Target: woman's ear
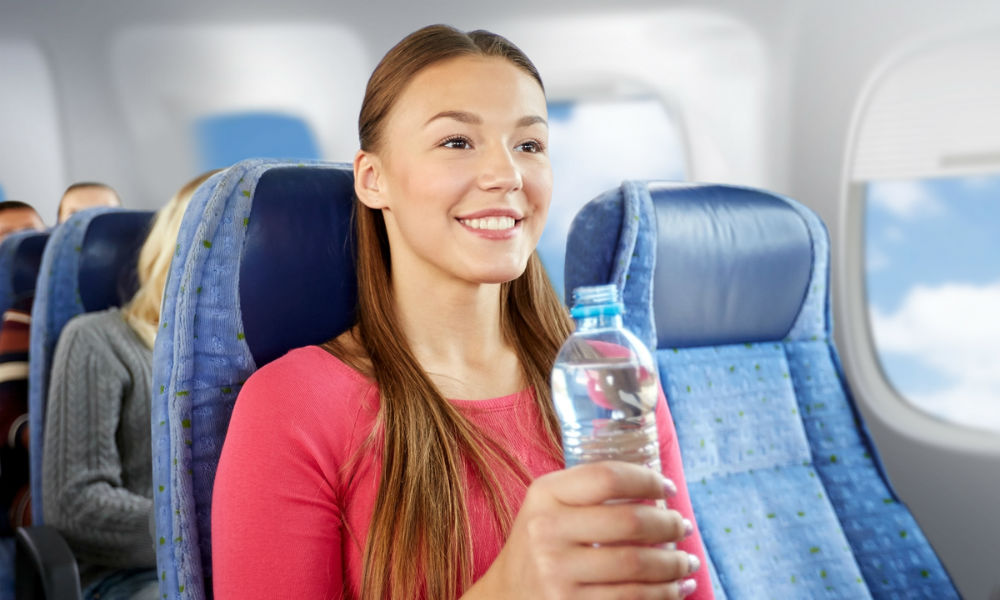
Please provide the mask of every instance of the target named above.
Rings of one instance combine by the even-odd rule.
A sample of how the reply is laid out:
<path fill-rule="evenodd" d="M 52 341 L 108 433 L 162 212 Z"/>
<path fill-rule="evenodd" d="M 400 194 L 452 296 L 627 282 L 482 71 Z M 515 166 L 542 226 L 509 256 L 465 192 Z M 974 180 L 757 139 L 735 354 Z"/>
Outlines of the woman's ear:
<path fill-rule="evenodd" d="M 388 206 L 384 191 L 380 184 L 382 180 L 382 166 L 379 157 L 367 151 L 359 150 L 356 155 L 353 162 L 355 192 L 359 200 L 366 206 L 373 209 L 382 209 Z"/>

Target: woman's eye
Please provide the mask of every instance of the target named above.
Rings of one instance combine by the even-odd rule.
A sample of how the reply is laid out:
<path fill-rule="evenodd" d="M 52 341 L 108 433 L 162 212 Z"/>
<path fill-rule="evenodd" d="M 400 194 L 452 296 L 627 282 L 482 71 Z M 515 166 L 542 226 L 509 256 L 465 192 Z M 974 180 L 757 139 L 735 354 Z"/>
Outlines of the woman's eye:
<path fill-rule="evenodd" d="M 466 149 L 471 148 L 471 144 L 466 138 L 460 137 L 452 137 L 454 138 L 449 138 L 443 141 L 440 146 L 454 149 Z"/>
<path fill-rule="evenodd" d="M 534 140 L 530 140 L 520 143 L 516 148 L 518 151 L 532 153 L 537 153 L 542 152 L 544 148 L 540 141 Z"/>

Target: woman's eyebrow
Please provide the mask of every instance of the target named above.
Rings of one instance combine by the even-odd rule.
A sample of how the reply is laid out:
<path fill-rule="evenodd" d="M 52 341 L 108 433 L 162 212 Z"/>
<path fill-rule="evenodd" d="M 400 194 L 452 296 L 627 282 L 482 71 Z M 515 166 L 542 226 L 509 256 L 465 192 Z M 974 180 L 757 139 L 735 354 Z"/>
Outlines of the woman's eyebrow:
<path fill-rule="evenodd" d="M 450 118 L 463 123 L 472 124 L 482 124 L 483 121 L 481 117 L 475 114 L 469 112 L 449 110 L 440 112 L 431 117 L 425 124 L 425 126 L 438 119 L 443 118 Z"/>
<path fill-rule="evenodd" d="M 547 120 L 542 117 L 537 115 L 530 115 L 521 118 L 517 122 L 517 127 L 526 127 L 537 123 L 548 126 Z"/>
<path fill-rule="evenodd" d="M 443 118 L 449 118 L 466 124 L 481 125 L 484 121 L 479 115 L 464 111 L 449 110 L 440 112 L 431 117 L 425 124 L 425 127 L 435 120 Z M 536 115 L 529 115 L 519 119 L 516 123 L 517 128 L 526 127 L 536 124 L 540 124 L 548 126 L 547 122 L 543 117 Z"/>

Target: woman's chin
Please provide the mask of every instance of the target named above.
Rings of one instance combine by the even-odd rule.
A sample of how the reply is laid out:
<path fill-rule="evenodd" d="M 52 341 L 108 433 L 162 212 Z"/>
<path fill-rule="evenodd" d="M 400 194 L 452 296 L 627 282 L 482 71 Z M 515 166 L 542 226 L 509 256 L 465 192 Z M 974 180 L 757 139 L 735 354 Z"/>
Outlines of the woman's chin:
<path fill-rule="evenodd" d="M 472 281 L 483 284 L 499 284 L 508 282 L 518 278 L 523 274 L 526 268 L 526 260 L 524 265 L 512 265 L 498 266 L 486 269 L 482 268 L 476 269 L 469 279 Z"/>

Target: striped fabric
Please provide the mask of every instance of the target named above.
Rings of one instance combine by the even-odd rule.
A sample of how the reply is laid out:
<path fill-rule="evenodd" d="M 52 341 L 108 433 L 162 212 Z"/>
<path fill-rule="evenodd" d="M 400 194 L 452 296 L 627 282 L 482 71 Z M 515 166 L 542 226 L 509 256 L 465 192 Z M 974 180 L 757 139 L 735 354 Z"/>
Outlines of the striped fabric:
<path fill-rule="evenodd" d="M 0 334 L 0 437 L 0 502 L 0 535 L 10 536 L 16 527 L 30 524 L 30 500 L 28 474 L 28 429 L 27 425 L 28 359 L 30 313 L 22 307 L 30 306 L 30 298 L 4 313 Z"/>

